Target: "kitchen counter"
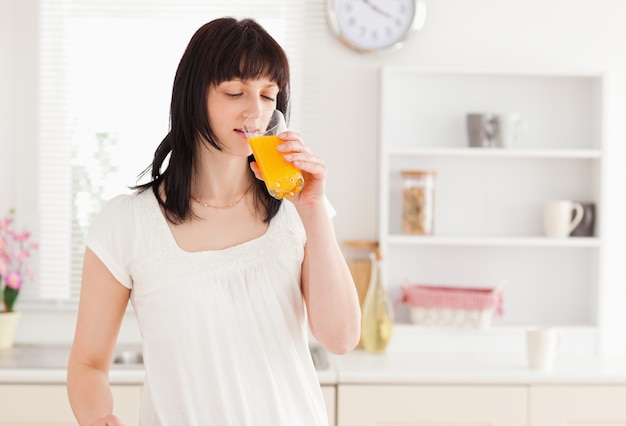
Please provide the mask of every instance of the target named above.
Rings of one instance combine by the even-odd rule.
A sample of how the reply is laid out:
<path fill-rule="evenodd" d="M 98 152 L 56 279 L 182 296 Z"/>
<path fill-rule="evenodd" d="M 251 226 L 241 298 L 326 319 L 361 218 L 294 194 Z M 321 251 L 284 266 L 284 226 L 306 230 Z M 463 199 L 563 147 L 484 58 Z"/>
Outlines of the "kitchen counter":
<path fill-rule="evenodd" d="M 8 350 L 0 350 L 0 383 L 35 383 L 58 384 L 66 382 L 66 367 L 70 349 L 68 345 L 17 345 L 13 348 Z M 144 371 L 141 364 L 120 365 L 114 363 L 110 370 L 110 384 L 142 384 L 144 377 Z M 330 365 L 325 368 L 316 369 L 321 385 L 330 384 L 334 385 L 337 381 L 336 370 Z M 121 346 L 116 349 L 116 353 L 127 351 L 136 352 L 140 350 L 139 346 Z"/>
<path fill-rule="evenodd" d="M 530 369 L 527 365 L 526 357 L 510 354 L 443 353 L 412 353 L 404 352 L 375 355 L 359 351 L 355 351 L 343 357 L 329 355 L 330 362 L 337 371 L 337 382 L 343 384 L 535 384 L 626 384 L 626 356 L 599 357 L 585 355 L 559 357 L 551 371 L 545 372 Z"/>
<path fill-rule="evenodd" d="M 562 353 L 558 355 L 554 368 L 549 373 L 528 369 L 524 345 L 517 345 L 516 350 L 486 352 L 481 345 L 470 346 L 469 341 L 462 340 L 467 334 L 459 334 L 452 340 L 463 349 L 435 352 L 426 350 L 426 335 L 415 336 L 413 328 L 397 327 L 394 338 L 385 354 L 376 355 L 357 350 L 342 356 L 327 354 L 328 366 L 318 366 L 317 372 L 321 385 L 350 384 L 600 384 L 626 384 L 626 356 L 597 356 L 587 353 Z M 69 345 L 20 345 L 10 350 L 0 351 L 0 383 L 65 383 L 67 358 L 69 354 Z M 145 374 L 140 364 L 120 365 L 114 363 L 109 373 L 111 384 L 141 384 Z M 128 350 L 138 352 L 139 346 L 118 346 L 116 353 Z M 492 330 L 498 341 L 508 339 L 497 330 Z M 509 347 L 522 340 L 518 335 L 508 342 Z M 428 331 L 433 335 L 437 335 L 436 331 Z"/>
<path fill-rule="evenodd" d="M 13 349 L 0 351 L 0 383 L 38 383 L 57 384 L 66 382 L 66 367 L 70 349 L 69 345 L 16 345 Z M 133 366 L 113 365 L 110 371 L 110 380 L 112 384 L 135 384 L 142 383 L 144 378 L 144 370 L 139 366 Z"/>

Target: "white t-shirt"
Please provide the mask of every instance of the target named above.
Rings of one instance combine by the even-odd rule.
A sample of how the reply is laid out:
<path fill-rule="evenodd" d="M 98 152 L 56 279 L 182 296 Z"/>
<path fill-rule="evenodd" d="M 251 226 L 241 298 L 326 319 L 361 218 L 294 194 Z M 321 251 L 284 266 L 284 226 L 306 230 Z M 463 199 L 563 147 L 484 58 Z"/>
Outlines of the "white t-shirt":
<path fill-rule="evenodd" d="M 140 421 L 141 426 L 208 426 L 269 425 L 274 426 L 327 425 L 327 418 L 320 386 L 309 351 L 305 307 L 300 288 L 301 268 L 306 237 L 301 221 L 293 205 L 285 200 L 263 236 L 233 247 L 199 252 L 186 252 L 177 245 L 152 191 L 118 196 L 107 203 L 95 220 L 87 238 L 87 245 L 103 262 L 120 283 L 131 289 L 131 299 L 138 321 L 143 341 L 145 372 Z"/>

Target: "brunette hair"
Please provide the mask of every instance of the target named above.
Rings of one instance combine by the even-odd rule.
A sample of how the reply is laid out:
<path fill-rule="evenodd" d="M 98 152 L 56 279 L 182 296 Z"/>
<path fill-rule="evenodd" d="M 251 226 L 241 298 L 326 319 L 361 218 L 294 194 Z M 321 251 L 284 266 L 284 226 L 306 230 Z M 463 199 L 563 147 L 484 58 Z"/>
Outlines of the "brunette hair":
<path fill-rule="evenodd" d="M 170 130 L 155 151 L 152 163 L 140 174 L 139 178 L 151 173 L 151 181 L 133 188 L 143 191 L 151 187 L 169 220 L 175 223 L 183 222 L 192 215 L 190 206 L 192 173 L 200 141 L 205 141 L 218 150 L 222 148 L 209 124 L 207 105 L 208 87 L 233 79 L 249 80 L 267 77 L 278 85 L 279 90 L 275 107 L 289 117 L 289 65 L 285 52 L 261 25 L 251 19 L 238 20 L 227 17 L 210 21 L 198 29 L 192 37 L 179 63 L 173 85 L 170 112 Z M 263 182 L 257 179 L 250 170 L 255 205 L 265 212 L 264 220 L 267 224 L 278 211 L 281 201 L 269 196 Z M 159 194 L 162 182 L 165 199 Z M 169 160 L 163 171 L 161 170 L 169 155 Z M 248 162 L 255 161 L 251 155 Z"/>

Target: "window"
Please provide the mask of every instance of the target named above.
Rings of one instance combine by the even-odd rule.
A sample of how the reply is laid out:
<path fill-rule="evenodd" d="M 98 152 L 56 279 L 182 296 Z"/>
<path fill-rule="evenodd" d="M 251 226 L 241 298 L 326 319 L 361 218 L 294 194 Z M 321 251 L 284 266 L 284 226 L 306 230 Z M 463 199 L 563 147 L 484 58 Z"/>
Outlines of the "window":
<path fill-rule="evenodd" d="M 300 99 L 303 64 L 302 46 L 306 28 L 324 29 L 323 25 L 305 25 L 304 19 L 323 20 L 323 13 L 310 14 L 310 6 L 305 6 L 305 0 L 233 0 L 226 2 L 161 0 L 40 0 L 40 78 L 38 194 L 40 221 L 39 285 L 22 297 L 31 301 L 51 300 L 72 305 L 78 298 L 85 235 L 93 218 L 105 201 L 117 194 L 130 191 L 128 187 L 137 183 L 137 175 L 150 163 L 154 150 L 168 130 L 170 91 L 178 62 L 192 34 L 204 23 L 221 16 L 252 17 L 264 26 L 279 42 L 288 54 L 292 70 L 292 126 L 297 126 L 303 111 Z"/>

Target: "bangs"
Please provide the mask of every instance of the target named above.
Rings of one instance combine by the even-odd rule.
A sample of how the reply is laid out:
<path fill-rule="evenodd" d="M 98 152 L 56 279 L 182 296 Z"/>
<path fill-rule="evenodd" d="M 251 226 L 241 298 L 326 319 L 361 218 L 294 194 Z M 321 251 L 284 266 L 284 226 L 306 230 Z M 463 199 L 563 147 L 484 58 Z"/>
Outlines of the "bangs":
<path fill-rule="evenodd" d="M 238 36 L 224 40 L 223 47 L 217 50 L 215 59 L 209 62 L 213 69 L 208 72 L 211 77 L 211 83 L 216 85 L 228 80 L 239 79 L 244 81 L 265 78 L 275 82 L 282 91 L 289 83 L 289 65 L 283 49 L 269 36 L 264 37 L 258 32 L 244 26 L 243 30 Z"/>

